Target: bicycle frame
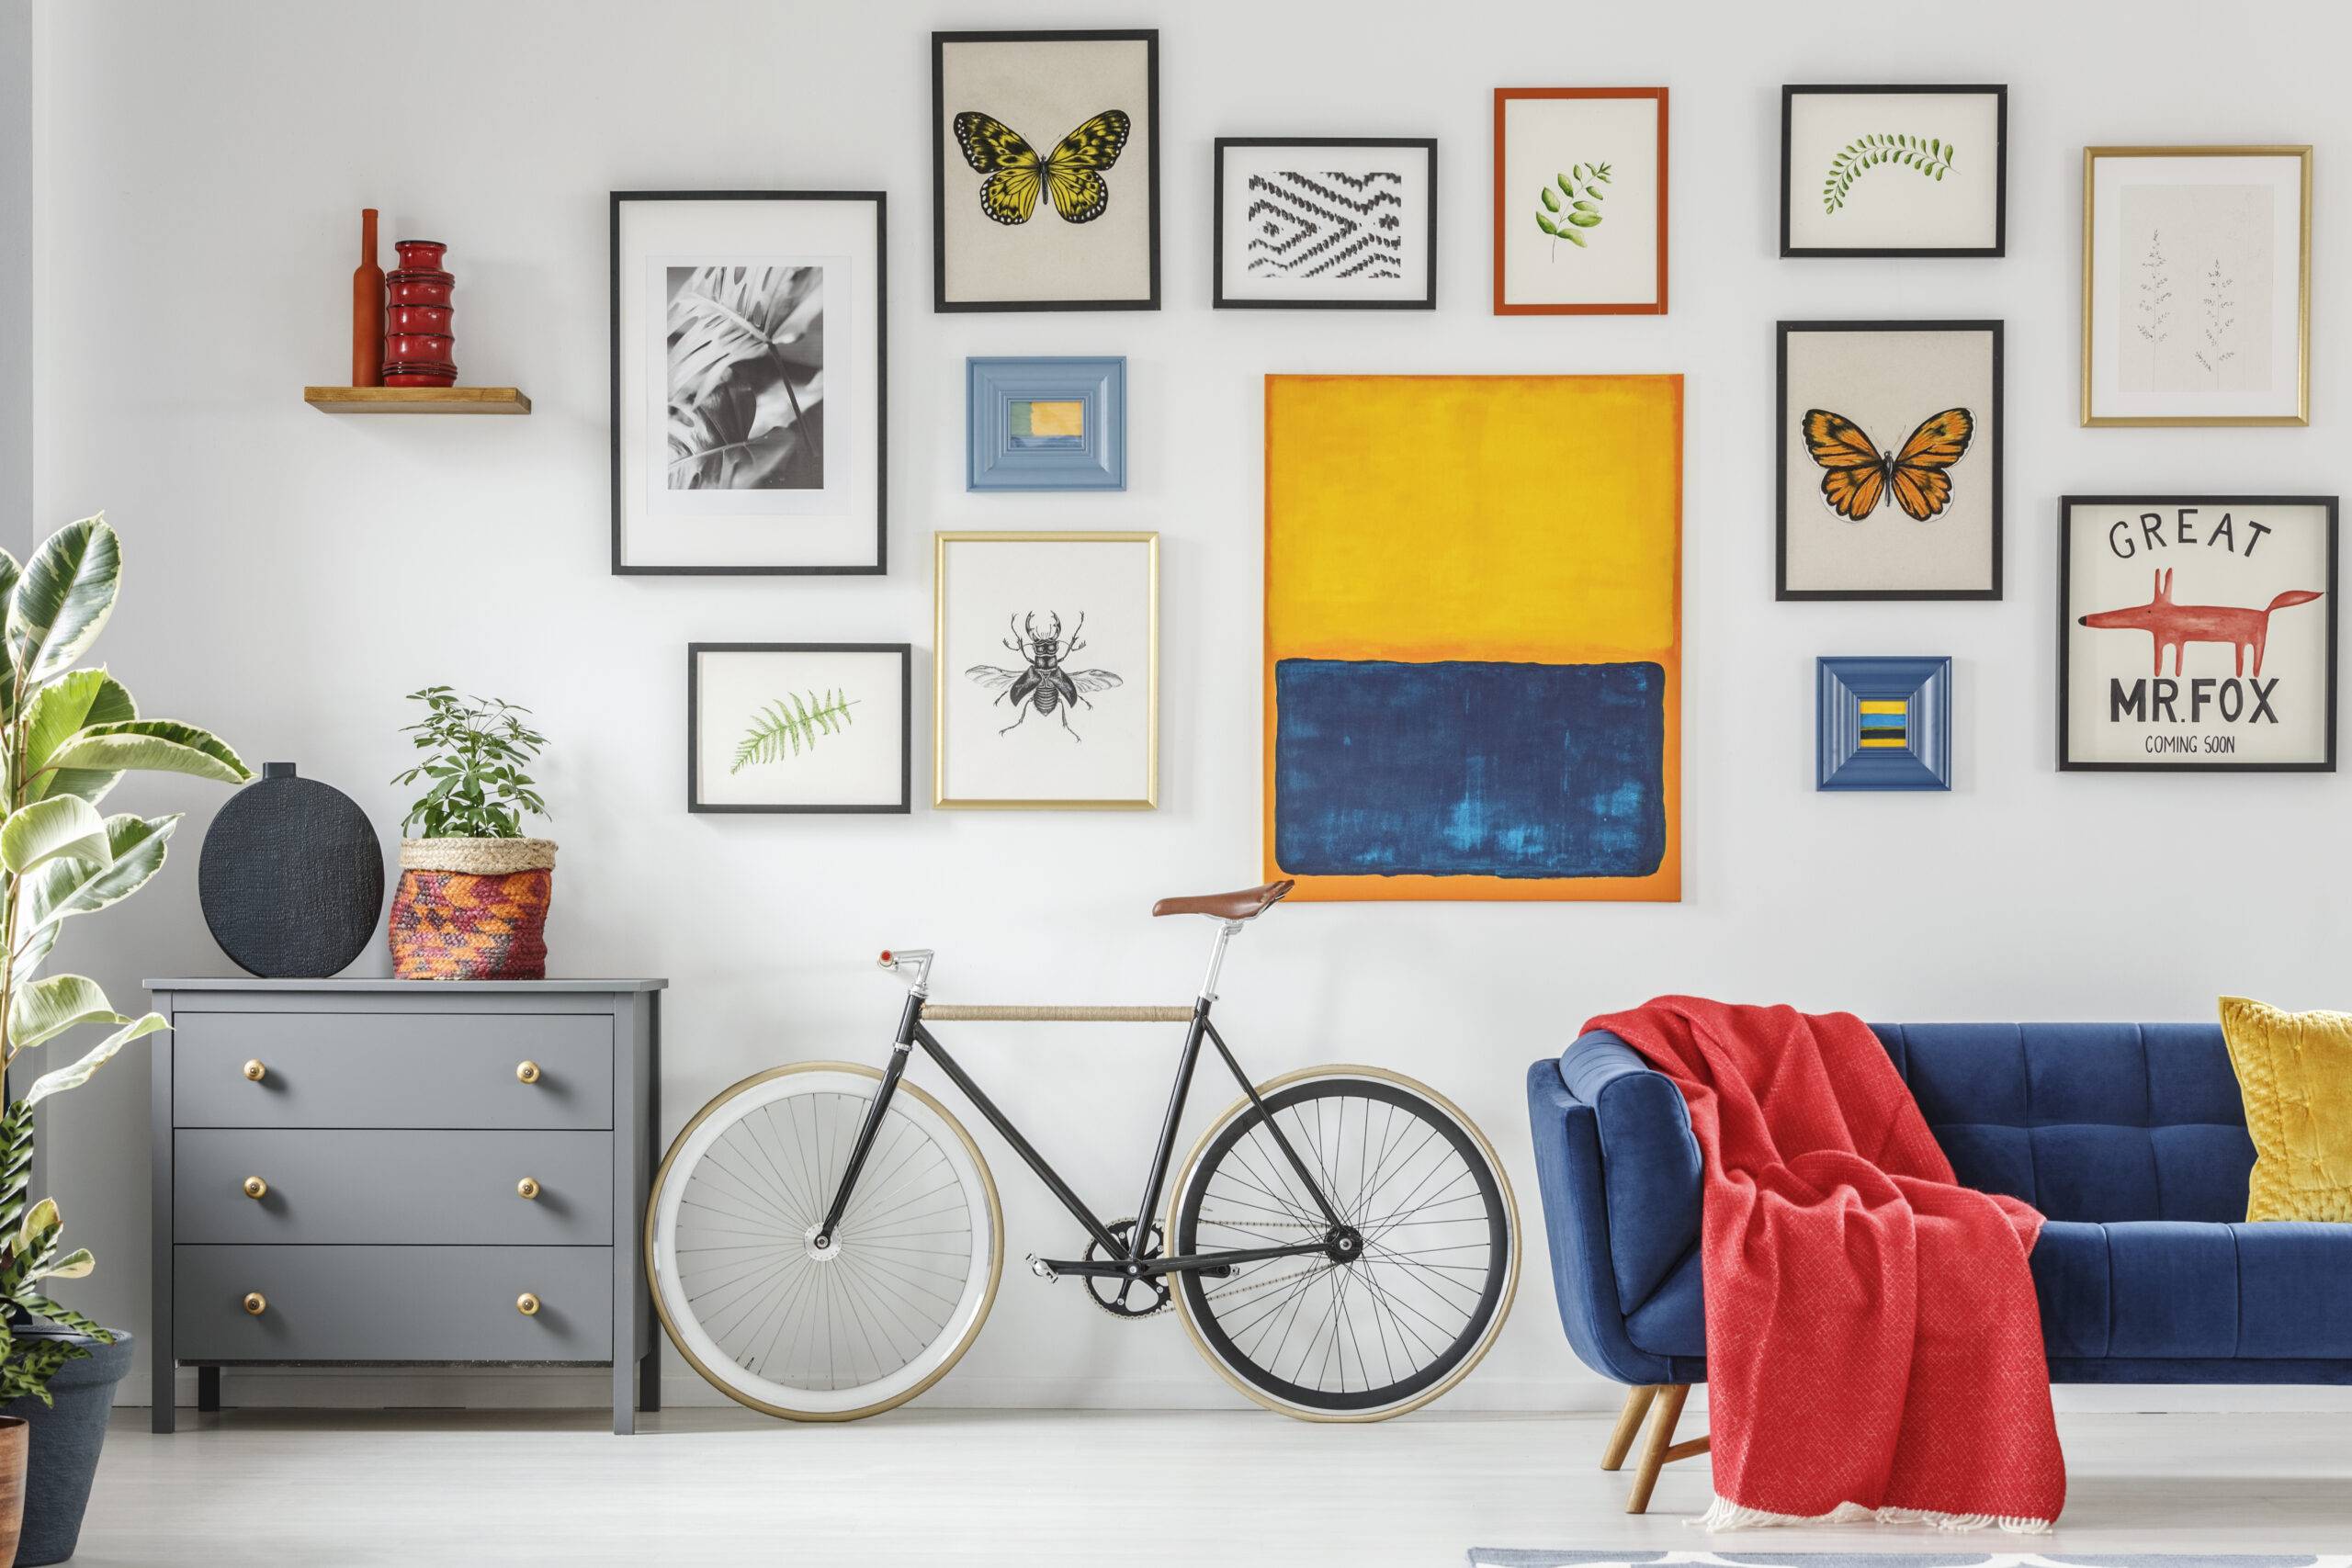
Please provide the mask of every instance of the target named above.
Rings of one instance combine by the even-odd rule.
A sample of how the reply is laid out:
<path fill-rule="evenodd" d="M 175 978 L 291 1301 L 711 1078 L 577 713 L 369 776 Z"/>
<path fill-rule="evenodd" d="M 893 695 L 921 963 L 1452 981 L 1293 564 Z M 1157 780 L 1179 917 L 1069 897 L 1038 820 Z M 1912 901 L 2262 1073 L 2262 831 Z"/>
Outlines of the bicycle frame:
<path fill-rule="evenodd" d="M 1238 922 L 1223 926 L 1206 981 L 1193 1009 L 1160 1132 L 1152 1150 L 1130 1242 L 1123 1241 L 1090 1209 L 1014 1123 L 946 1050 L 926 1025 L 927 970 L 909 991 L 881 1086 L 870 1103 L 814 1244 L 825 1247 L 842 1220 L 888 1109 L 916 1047 L 922 1048 L 1081 1225 L 1102 1252 L 1102 1259 L 1044 1260 L 1052 1274 L 1142 1279 L 1193 1270 L 1220 1276 L 1239 1264 L 1289 1257 L 1336 1257 L 1335 1248 L 1351 1249 L 1357 1244 L 1308 1166 L 1271 1115 L 1211 1019 L 1218 964 Z M 1143 1256 L 1204 1040 L 1214 1046 L 1325 1219 L 1330 1232 L 1310 1242 L 1149 1258 Z M 1045 1021 L 1099 1010 L 988 1009 L 1005 1021 Z"/>

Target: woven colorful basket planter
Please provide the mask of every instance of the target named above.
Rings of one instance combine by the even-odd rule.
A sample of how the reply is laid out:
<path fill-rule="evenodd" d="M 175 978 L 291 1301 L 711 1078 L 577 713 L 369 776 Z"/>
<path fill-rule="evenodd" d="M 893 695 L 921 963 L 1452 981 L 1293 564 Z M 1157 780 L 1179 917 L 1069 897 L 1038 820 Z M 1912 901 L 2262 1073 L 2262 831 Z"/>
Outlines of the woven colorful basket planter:
<path fill-rule="evenodd" d="M 401 873 L 388 924 L 395 976 L 403 979 L 539 979 L 546 972 L 545 922 L 549 905 L 556 843 L 543 839 L 450 838 L 402 840 L 400 855 Z"/>

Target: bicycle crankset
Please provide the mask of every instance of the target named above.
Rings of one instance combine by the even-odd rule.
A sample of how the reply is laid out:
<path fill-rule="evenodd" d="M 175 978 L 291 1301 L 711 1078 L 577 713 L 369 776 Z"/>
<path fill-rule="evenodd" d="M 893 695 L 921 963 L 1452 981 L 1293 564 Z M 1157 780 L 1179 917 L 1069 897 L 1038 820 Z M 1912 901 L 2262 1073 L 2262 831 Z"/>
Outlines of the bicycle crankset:
<path fill-rule="evenodd" d="M 1126 1278 L 1113 1276 L 1082 1276 L 1091 1298 L 1104 1311 L 1120 1319 L 1139 1319 L 1168 1311 L 1172 1300 L 1167 1277 Z M 1152 1222 L 1144 1251 L 1146 1257 L 1159 1257 L 1164 1249 L 1164 1227 L 1158 1222 Z M 1123 1242 L 1130 1242 L 1136 1220 L 1129 1216 L 1111 1223 L 1106 1228 Z M 1087 1261 L 1108 1260 L 1098 1242 L 1090 1238 L 1083 1256 Z"/>

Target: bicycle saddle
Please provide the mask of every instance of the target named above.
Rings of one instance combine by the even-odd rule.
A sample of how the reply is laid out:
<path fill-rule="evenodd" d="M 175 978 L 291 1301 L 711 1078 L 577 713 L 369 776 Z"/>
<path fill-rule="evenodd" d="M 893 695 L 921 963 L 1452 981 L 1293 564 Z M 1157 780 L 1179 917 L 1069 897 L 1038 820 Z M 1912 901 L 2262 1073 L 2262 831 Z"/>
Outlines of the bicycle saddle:
<path fill-rule="evenodd" d="M 1286 897 L 1295 886 L 1295 880 L 1284 879 L 1254 887 L 1226 893 L 1161 898 L 1152 908 L 1153 917 L 1197 913 L 1222 920 L 1246 920 L 1255 918 Z"/>

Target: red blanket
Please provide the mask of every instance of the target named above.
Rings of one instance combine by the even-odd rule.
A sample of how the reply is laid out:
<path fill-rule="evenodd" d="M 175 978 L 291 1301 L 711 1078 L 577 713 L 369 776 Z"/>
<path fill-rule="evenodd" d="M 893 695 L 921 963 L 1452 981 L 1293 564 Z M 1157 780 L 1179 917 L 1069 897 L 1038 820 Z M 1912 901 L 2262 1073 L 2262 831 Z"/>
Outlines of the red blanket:
<path fill-rule="evenodd" d="M 2043 1217 L 2025 1202 L 1962 1187 L 1884 1049 L 1860 1019 L 1670 997 L 1586 1025 L 1617 1033 L 1679 1087 L 1704 1162 L 1702 1247 L 1716 1528 L 1865 1517 L 2036 1530 L 2056 1518 L 2064 1500 L 2064 1467 L 2054 1427 L 2036 1297 L 2027 1260 Z"/>

